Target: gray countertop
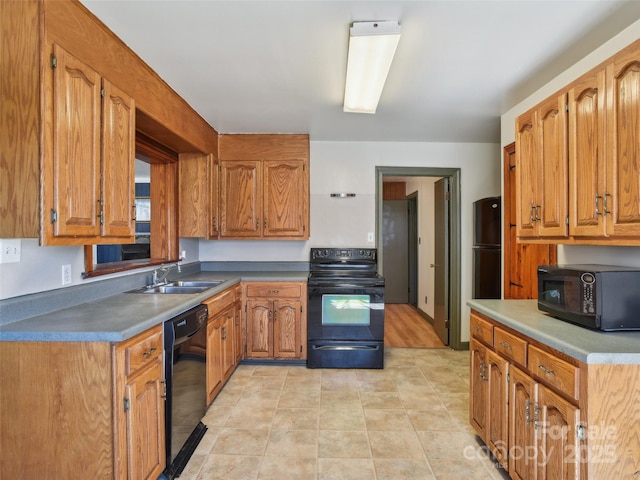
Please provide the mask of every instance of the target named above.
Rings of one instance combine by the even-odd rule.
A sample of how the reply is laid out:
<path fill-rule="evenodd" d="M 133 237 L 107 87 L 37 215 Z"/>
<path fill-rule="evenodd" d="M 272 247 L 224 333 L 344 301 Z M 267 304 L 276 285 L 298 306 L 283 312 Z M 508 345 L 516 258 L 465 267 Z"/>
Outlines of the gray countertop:
<path fill-rule="evenodd" d="M 512 329 L 568 355 L 588 364 L 640 364 L 640 331 L 610 332 L 595 331 L 558 320 L 538 310 L 537 305 L 537 300 L 468 300 L 467 305 Z"/>
<path fill-rule="evenodd" d="M 224 272 L 203 271 L 179 278 L 181 280 L 225 280 L 221 284 L 197 294 L 155 294 L 121 293 L 98 300 L 28 318 L 0 326 L 0 341 L 94 341 L 117 342 L 128 339 L 193 307 L 205 300 L 241 281 L 307 281 L 308 272 L 301 271 L 234 271 Z"/>

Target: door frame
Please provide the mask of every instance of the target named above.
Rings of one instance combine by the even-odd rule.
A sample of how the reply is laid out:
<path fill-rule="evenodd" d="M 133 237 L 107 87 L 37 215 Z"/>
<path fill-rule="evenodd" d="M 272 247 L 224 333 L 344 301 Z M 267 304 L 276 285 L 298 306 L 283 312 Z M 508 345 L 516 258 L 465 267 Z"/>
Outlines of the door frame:
<path fill-rule="evenodd" d="M 383 176 L 390 176 L 448 177 L 450 184 L 449 206 L 450 210 L 450 224 L 449 249 L 450 253 L 449 272 L 449 312 L 450 318 L 449 347 L 458 350 L 468 349 L 468 342 L 461 342 L 461 213 L 460 180 L 461 168 L 415 167 L 398 167 L 376 166 L 376 245 L 382 245 L 382 224 Z M 383 249 L 379 249 L 378 262 L 378 269 L 382 272 L 382 260 L 384 253 Z"/>
<path fill-rule="evenodd" d="M 408 300 L 409 304 L 417 308 L 418 304 L 418 270 L 417 266 L 418 250 L 418 200 L 418 191 L 407 195 L 408 221 L 408 247 L 409 263 L 408 267 L 409 283 L 409 295 Z"/>

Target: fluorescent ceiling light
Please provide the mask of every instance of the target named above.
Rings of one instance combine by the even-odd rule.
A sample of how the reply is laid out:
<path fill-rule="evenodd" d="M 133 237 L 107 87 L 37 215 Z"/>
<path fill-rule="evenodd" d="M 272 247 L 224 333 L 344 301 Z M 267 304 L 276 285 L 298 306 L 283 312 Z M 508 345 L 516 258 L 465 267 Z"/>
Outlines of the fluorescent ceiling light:
<path fill-rule="evenodd" d="M 374 114 L 400 37 L 401 29 L 398 21 L 383 21 L 379 22 L 354 22 L 350 30 L 350 35 L 346 83 L 343 111 Z"/>

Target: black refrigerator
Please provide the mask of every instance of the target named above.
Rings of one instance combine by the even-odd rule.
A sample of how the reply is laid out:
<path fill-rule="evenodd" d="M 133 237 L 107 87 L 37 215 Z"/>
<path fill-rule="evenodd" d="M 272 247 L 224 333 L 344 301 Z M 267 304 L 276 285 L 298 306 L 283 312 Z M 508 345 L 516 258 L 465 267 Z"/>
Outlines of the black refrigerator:
<path fill-rule="evenodd" d="M 480 199 L 473 204 L 474 227 L 473 232 L 474 237 L 473 256 L 473 299 L 501 299 L 501 196 Z"/>

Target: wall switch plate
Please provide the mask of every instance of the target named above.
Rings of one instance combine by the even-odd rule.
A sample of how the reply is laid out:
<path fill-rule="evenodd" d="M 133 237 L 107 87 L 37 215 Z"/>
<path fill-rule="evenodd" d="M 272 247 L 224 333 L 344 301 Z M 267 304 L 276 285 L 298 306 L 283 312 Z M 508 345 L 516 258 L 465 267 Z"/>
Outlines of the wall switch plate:
<path fill-rule="evenodd" d="M 72 283 L 71 269 L 71 265 L 62 265 L 62 285 L 67 285 Z"/>
<path fill-rule="evenodd" d="M 0 263 L 17 263 L 21 261 L 21 239 L 0 239 Z"/>
<path fill-rule="evenodd" d="M 374 234 L 373 232 L 369 232 L 367 236 L 367 242 L 369 243 L 373 243 L 374 241 Z"/>

